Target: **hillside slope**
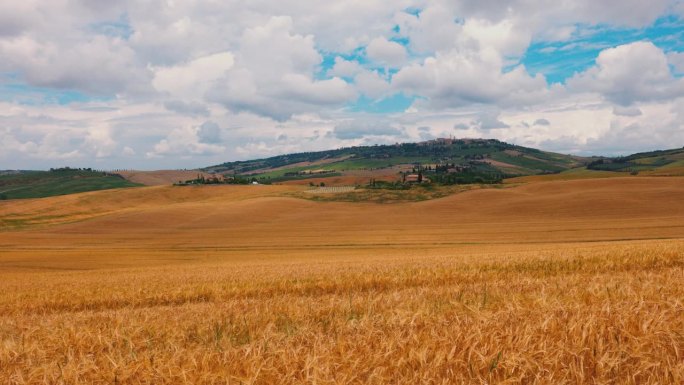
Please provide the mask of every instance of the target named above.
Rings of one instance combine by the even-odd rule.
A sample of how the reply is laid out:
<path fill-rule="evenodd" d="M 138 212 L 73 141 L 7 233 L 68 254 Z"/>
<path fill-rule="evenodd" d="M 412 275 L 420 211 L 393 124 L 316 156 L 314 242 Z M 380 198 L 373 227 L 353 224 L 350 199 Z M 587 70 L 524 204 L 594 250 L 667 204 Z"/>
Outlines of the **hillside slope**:
<path fill-rule="evenodd" d="M 66 222 L 96 215 L 79 222 L 24 227 L 22 231 L 0 231 L 0 384 L 248 383 L 253 384 L 533 384 L 683 384 L 684 320 L 682 273 L 684 266 L 684 178 L 629 177 L 536 183 L 508 188 L 475 190 L 425 202 L 392 204 L 317 202 L 284 196 L 302 187 L 253 185 L 165 186 L 94 192 L 32 200 L 0 202 L 0 219 L 57 215 Z"/>
<path fill-rule="evenodd" d="M 642 173 L 649 175 L 669 176 L 680 175 L 684 175 L 684 147 L 679 149 L 663 150 L 639 153 L 623 157 L 607 158 L 601 158 L 592 162 L 587 165 L 587 169 L 601 171 L 628 172 L 633 174 Z"/>
<path fill-rule="evenodd" d="M 0 175 L 0 199 L 18 199 L 37 198 L 78 193 L 82 192 L 111 189 L 140 186 L 137 184 L 129 181 L 117 175 L 86 169 L 77 169 L 63 168 L 46 171 L 24 171 Z"/>
<path fill-rule="evenodd" d="M 277 182 L 339 177 L 344 177 L 339 182 L 377 179 L 398 180 L 400 171 L 407 172 L 422 167 L 433 169 L 439 165 L 448 165 L 454 168 L 466 168 L 480 174 L 496 174 L 503 177 L 555 173 L 583 165 L 586 162 L 584 158 L 547 152 L 535 149 L 513 145 L 492 139 L 437 139 L 426 142 L 354 147 L 325 151 L 291 154 L 249 161 L 229 162 L 205 168 L 205 171 L 230 176 L 235 175 L 248 177 L 263 181 Z"/>
<path fill-rule="evenodd" d="M 288 197 L 288 192 L 298 189 L 290 186 L 241 186 L 151 187 L 115 192 L 107 191 L 30 201 L 25 205 L 18 205 L 11 201 L 0 203 L 0 217 L 37 224 L 64 223 L 35 231 L 7 232 L 0 234 L 0 244 L 5 252 L 15 249 L 41 248 L 66 244 L 93 247 L 163 250 L 177 247 L 183 249 L 259 250 L 264 253 L 299 252 L 310 249 L 341 250 L 357 248 L 395 248 L 403 245 L 421 249 L 439 248 L 445 245 L 477 243 L 508 243 L 669 238 L 684 235 L 684 178 L 628 177 L 528 184 L 514 188 L 476 190 L 424 202 L 389 204 L 334 202 L 316 202 Z M 38 221 L 48 212 L 56 217 L 44 222 Z M 87 219 L 90 215 L 92 219 L 68 224 L 71 220 Z"/>

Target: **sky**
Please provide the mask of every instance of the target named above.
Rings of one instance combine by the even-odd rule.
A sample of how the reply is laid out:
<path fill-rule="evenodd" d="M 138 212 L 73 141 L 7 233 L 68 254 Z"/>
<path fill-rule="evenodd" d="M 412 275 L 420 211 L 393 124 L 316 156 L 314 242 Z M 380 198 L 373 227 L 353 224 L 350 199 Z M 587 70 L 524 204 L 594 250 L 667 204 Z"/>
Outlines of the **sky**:
<path fill-rule="evenodd" d="M 684 0 L 558 1 L 524 0 L 326 0 L 118 0 L 0 0 L 0 169 L 43 169 L 66 166 L 105 169 L 159 169 L 203 167 L 229 161 L 358 145 L 421 141 L 440 137 L 493 138 L 520 145 L 579 155 L 615 155 L 684 146 Z"/>

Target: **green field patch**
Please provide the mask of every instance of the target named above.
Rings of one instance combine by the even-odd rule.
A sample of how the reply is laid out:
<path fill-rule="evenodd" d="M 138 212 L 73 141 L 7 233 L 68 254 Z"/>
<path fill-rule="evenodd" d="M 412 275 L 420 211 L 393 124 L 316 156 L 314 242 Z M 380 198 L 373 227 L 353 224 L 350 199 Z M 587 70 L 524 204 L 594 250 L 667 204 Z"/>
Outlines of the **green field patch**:
<path fill-rule="evenodd" d="M 98 171 L 74 169 L 59 169 L 50 171 L 38 171 L 24 172 L 17 174 L 0 176 L 0 199 L 20 199 L 37 198 L 93 191 L 119 188 L 136 187 L 140 185 L 126 180 L 120 176 Z"/>
<path fill-rule="evenodd" d="M 289 154 L 263 159 L 247 161 L 229 162 L 205 168 L 204 171 L 220 173 L 227 176 L 238 175 L 262 178 L 278 178 L 294 175 L 286 175 L 318 170 L 340 172 L 359 170 L 380 169 L 404 164 L 437 165 L 441 164 L 470 165 L 474 162 L 479 162 L 494 159 L 521 169 L 518 173 L 531 174 L 562 171 L 570 168 L 583 165 L 584 158 L 548 152 L 505 143 L 494 139 L 437 139 L 419 143 L 400 143 L 389 145 L 359 146 L 326 151 Z M 316 162 L 326 160 L 325 164 L 301 166 L 302 162 Z M 494 166 L 499 168 L 499 172 L 508 173 L 503 167 Z"/>

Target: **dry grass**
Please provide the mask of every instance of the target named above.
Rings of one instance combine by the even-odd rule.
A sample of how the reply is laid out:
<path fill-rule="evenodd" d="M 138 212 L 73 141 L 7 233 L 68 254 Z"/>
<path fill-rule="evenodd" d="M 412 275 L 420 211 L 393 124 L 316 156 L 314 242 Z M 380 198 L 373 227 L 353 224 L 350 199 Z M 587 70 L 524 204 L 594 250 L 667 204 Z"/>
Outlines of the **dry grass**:
<path fill-rule="evenodd" d="M 537 184 L 500 190 L 478 190 L 426 202 L 390 205 L 306 201 L 275 196 L 292 190 L 216 189 L 175 190 L 164 188 L 141 189 L 142 195 L 129 195 L 117 209 L 114 203 L 130 192 L 28 201 L 29 208 L 1 206 L 0 210 L 30 216 L 31 210 L 61 203 L 56 209 L 66 219 L 93 211 L 99 213 L 85 221 L 46 227 L 34 224 L 21 231 L 0 233 L 0 384 L 346 384 L 684 384 L 684 216 L 682 179 L 670 178 L 631 178 Z"/>
<path fill-rule="evenodd" d="M 214 175 L 197 170 L 164 170 L 150 171 L 126 170 L 117 172 L 119 175 L 132 182 L 150 186 L 170 185 L 180 181 L 184 181 L 194 179 L 201 175 L 207 178 L 215 177 Z"/>

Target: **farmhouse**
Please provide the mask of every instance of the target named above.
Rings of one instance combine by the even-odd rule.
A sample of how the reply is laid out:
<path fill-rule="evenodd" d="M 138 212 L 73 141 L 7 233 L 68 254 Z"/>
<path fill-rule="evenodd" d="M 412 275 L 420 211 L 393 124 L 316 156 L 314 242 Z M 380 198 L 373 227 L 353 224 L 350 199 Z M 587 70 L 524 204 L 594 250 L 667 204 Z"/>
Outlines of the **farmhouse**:
<path fill-rule="evenodd" d="M 425 177 L 420 174 L 408 174 L 407 176 L 406 174 L 405 182 L 408 183 L 429 183 L 430 179 Z"/>

